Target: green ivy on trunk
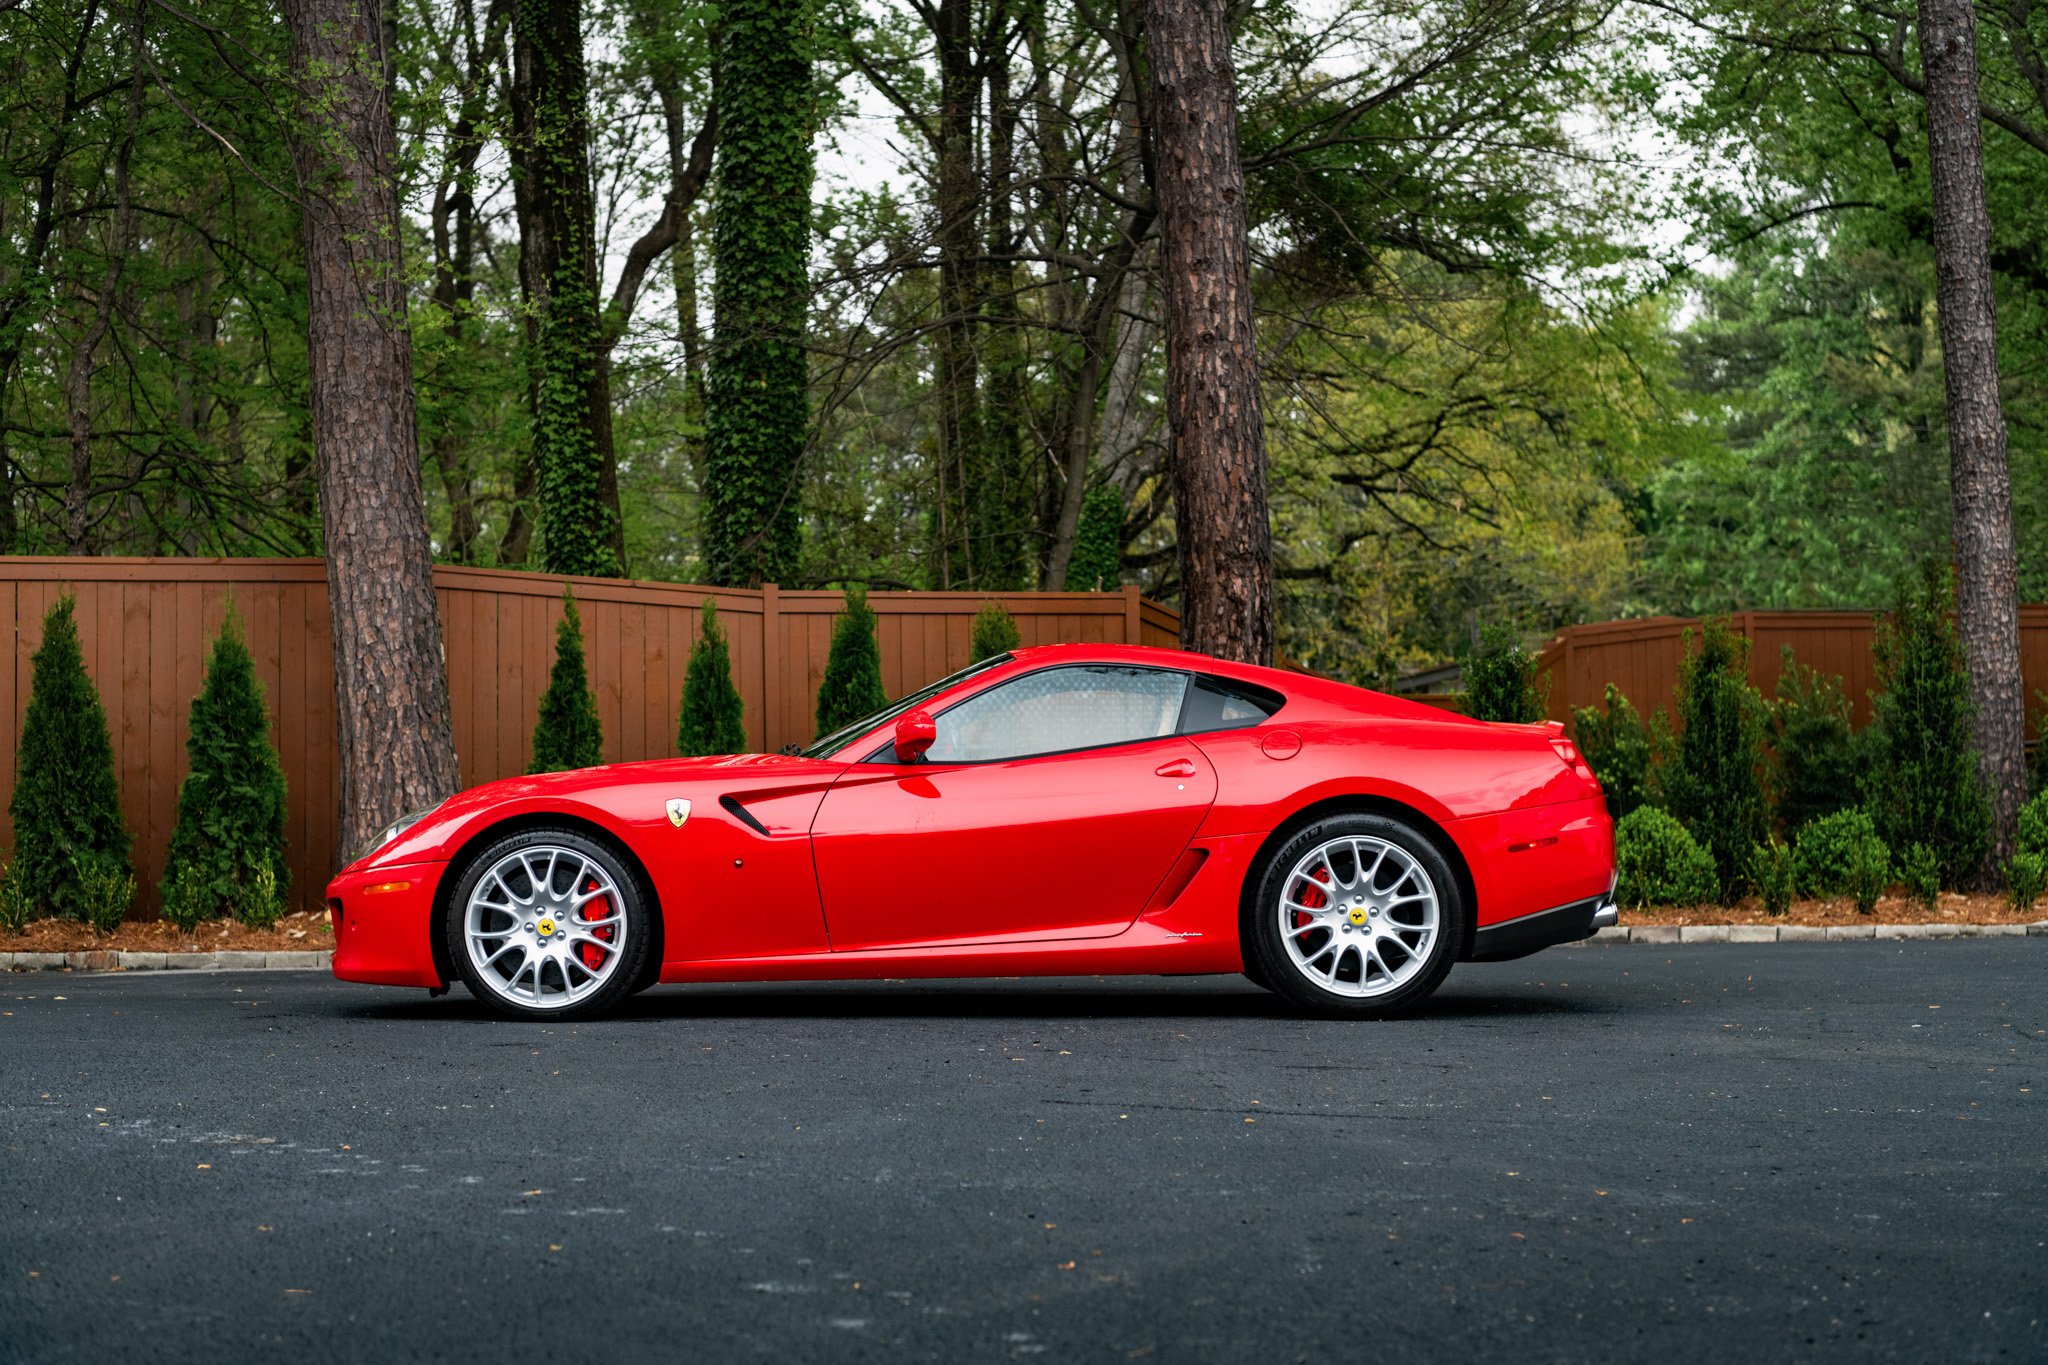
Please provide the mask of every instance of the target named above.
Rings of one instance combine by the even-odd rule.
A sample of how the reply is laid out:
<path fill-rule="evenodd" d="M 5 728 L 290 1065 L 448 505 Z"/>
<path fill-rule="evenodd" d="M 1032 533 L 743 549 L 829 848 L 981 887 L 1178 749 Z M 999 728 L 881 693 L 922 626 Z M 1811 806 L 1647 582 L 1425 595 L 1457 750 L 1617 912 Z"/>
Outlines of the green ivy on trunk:
<path fill-rule="evenodd" d="M 723 5 L 714 237 L 714 342 L 708 362 L 704 494 L 705 561 L 712 583 L 751 586 L 792 577 L 799 537 L 797 476 L 808 427 L 807 360 L 803 341 L 809 292 L 808 263 L 813 154 L 813 8 L 809 0 L 731 0 Z"/>

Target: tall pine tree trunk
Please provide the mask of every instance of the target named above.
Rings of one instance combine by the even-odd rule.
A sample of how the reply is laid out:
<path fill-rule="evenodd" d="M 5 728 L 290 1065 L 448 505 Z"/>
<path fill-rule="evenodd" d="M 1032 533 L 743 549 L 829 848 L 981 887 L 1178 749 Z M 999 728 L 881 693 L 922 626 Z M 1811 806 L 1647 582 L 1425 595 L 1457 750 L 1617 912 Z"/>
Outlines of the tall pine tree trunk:
<path fill-rule="evenodd" d="M 809 212 L 813 173 L 813 12 L 810 0 L 730 0 L 723 5 L 714 209 L 714 336 L 707 366 L 704 534 L 707 575 L 714 584 L 748 586 L 792 577 L 799 547 L 799 474 L 809 424 L 807 358 L 803 343 L 808 301 Z"/>
<path fill-rule="evenodd" d="M 608 349 L 603 345 L 598 298 L 596 208 L 590 172 L 587 75 L 582 42 L 580 0 L 515 0 L 515 85 L 522 88 L 529 109 L 522 160 L 533 211 L 524 224 L 532 230 L 521 251 L 533 253 L 534 369 L 534 448 L 544 563 L 553 572 L 607 576 L 622 574 L 624 554 L 613 439 Z"/>
<path fill-rule="evenodd" d="M 291 69 L 299 100 L 292 147 L 302 201 L 308 292 L 310 401 L 326 553 L 340 741 L 343 849 L 355 849 L 394 815 L 447 797 L 458 781 L 421 478 L 394 167 L 396 143 L 380 51 L 384 34 L 375 0 L 285 0 L 292 45 Z"/>
<path fill-rule="evenodd" d="M 1919 0 L 1919 18 L 1929 127 L 1931 200 L 1951 464 L 1958 625 L 1971 674 L 1979 764 L 1994 810 L 1993 852 L 1981 880 L 1995 884 L 1998 866 L 2011 852 L 2017 813 L 2025 797 L 2023 732 L 2024 695 L 2020 671 L 2015 552 L 2006 433 L 1999 392 L 1994 299 L 1980 123 L 1975 13 L 1969 0 Z"/>
<path fill-rule="evenodd" d="M 1182 588 L 1182 645 L 1188 649 L 1245 662 L 1270 663 L 1273 650 L 1273 599 L 1265 456 L 1250 285 L 1244 182 L 1236 129 L 1235 86 L 1224 0 L 1149 0 L 1148 28 L 1167 365 L 1167 403 L 1172 440 L 1177 532 Z"/>

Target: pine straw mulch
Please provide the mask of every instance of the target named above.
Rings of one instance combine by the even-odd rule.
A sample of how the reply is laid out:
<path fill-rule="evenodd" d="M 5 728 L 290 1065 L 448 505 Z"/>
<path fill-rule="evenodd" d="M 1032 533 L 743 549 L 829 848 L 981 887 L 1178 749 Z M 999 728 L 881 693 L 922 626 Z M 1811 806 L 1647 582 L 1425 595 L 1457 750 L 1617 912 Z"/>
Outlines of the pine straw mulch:
<path fill-rule="evenodd" d="M 1621 925 L 1704 925 L 1757 924 L 1804 927 L 1847 926 L 1861 924 L 2026 924 L 2048 917 L 2048 902 L 2039 903 L 2030 910 L 2021 911 L 2001 894 L 1942 892 L 1931 910 L 1918 901 L 1894 894 L 1881 899 L 1869 915 L 1860 914 L 1851 898 L 1796 901 L 1783 916 L 1767 914 L 1760 901 L 1752 897 L 1728 907 L 1711 904 L 1692 907 L 1653 907 L 1621 910 Z"/>
<path fill-rule="evenodd" d="M 54 918 L 32 922 L 16 935 L 0 930 L 0 952 L 71 952 L 108 950 L 183 953 L 230 950 L 275 952 L 332 950 L 334 938 L 323 911 L 287 915 L 272 929 L 258 929 L 233 921 L 202 922 L 194 934 L 183 934 L 165 921 L 128 921 L 111 934 L 100 934 L 80 922 Z"/>

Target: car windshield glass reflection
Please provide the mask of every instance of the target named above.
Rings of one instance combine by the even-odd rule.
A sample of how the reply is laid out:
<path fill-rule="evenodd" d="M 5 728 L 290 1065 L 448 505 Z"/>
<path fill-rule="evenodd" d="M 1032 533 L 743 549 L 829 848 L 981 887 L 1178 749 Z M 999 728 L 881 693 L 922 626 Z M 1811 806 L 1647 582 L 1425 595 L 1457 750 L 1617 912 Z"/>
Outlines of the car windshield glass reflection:
<path fill-rule="evenodd" d="M 801 752 L 804 757 L 819 758 L 830 757 L 866 733 L 908 711 L 924 704 L 956 685 L 992 668 L 1012 661 L 1012 655 L 1005 653 L 975 663 L 893 703 L 876 713 L 823 737 Z"/>

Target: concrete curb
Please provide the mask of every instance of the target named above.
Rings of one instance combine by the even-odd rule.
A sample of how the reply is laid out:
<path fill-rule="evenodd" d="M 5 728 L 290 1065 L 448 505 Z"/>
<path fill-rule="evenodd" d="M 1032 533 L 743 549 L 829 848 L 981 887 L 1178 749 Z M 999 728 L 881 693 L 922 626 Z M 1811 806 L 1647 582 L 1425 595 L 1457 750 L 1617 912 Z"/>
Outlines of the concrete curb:
<path fill-rule="evenodd" d="M 2025 924 L 1868 924 L 1820 927 L 1755 925 L 1643 926 L 1605 928 L 1596 932 L 1588 942 L 1663 945 L 1706 943 L 1841 942 L 1846 941 L 2048 937 L 2048 920 Z"/>
<path fill-rule="evenodd" d="M 258 952 L 254 951 L 167 952 L 107 950 L 64 953 L 0 952 L 0 971 L 74 970 L 83 971 L 194 970 L 329 970 L 331 962 L 331 951 Z"/>

